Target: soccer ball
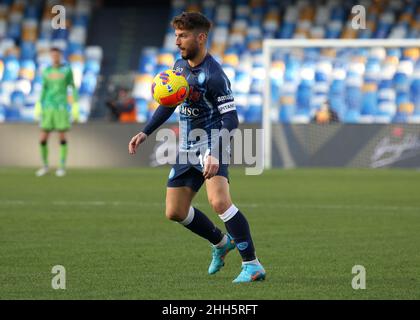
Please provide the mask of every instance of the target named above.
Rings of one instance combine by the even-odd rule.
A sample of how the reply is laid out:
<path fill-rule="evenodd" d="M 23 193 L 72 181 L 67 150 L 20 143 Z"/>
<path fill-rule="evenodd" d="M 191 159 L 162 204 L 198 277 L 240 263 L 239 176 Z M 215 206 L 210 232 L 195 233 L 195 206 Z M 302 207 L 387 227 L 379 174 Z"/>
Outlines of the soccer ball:
<path fill-rule="evenodd" d="M 153 81 L 151 91 L 152 89 L 152 95 L 155 101 L 164 106 L 169 107 L 175 107 L 183 102 L 188 97 L 189 91 L 189 86 L 187 81 L 183 75 L 179 72 L 170 69 L 160 73 L 156 75 Z"/>

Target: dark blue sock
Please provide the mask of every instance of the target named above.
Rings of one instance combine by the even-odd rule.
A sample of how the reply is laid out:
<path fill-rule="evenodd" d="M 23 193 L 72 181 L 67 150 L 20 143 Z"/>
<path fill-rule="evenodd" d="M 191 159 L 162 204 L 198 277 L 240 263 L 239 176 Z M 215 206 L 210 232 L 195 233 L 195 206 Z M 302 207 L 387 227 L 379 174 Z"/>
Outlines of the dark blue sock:
<path fill-rule="evenodd" d="M 188 229 L 200 236 L 206 239 L 214 245 L 218 244 L 222 240 L 224 235 L 203 212 L 195 208 L 191 208 L 187 217 L 184 221 L 180 222 L 182 224 Z"/>
<path fill-rule="evenodd" d="M 226 228 L 228 232 L 233 238 L 235 242 L 243 261 L 251 261 L 256 259 L 255 251 L 254 246 L 251 235 L 249 225 L 245 217 L 236 207 L 232 205 L 231 209 L 228 209 L 227 216 L 223 217 L 223 214 L 221 217 L 225 224 Z M 229 219 L 226 221 L 224 220 Z"/>

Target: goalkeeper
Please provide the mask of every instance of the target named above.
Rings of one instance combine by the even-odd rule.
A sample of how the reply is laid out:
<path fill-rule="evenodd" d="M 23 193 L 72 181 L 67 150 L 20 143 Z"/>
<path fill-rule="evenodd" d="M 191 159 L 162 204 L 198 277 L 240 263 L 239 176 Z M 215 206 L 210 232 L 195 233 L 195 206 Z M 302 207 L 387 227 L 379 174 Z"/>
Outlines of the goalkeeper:
<path fill-rule="evenodd" d="M 66 132 L 71 128 L 70 118 L 72 117 L 74 121 L 78 121 L 79 111 L 77 90 L 74 83 L 72 70 L 69 65 L 62 64 L 62 53 L 60 49 L 56 48 L 51 48 L 50 53 L 52 65 L 45 69 L 42 76 L 42 90 L 40 100 L 36 103 L 35 110 L 35 119 L 40 120 L 41 133 L 40 138 L 40 151 L 43 164 L 43 167 L 36 172 L 36 176 L 42 176 L 48 173 L 49 169 L 48 156 L 48 139 L 52 131 L 56 131 L 59 133 L 60 149 L 60 160 L 59 165 L 56 171 L 56 176 L 61 177 L 66 174 L 65 167 L 68 150 L 68 146 L 66 136 Z M 72 87 L 71 115 L 68 108 L 68 87 Z"/>

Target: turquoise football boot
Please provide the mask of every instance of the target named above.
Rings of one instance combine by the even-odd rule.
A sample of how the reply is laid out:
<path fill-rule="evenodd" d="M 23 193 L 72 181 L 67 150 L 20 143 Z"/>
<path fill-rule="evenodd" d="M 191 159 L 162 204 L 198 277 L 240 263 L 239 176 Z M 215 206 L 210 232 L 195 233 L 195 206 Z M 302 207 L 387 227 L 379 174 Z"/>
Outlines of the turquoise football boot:
<path fill-rule="evenodd" d="M 208 270 L 209 275 L 210 274 L 214 274 L 220 270 L 224 265 L 224 259 L 228 252 L 236 248 L 235 243 L 232 237 L 228 234 L 227 235 L 227 242 L 223 247 L 219 248 L 212 246 L 212 260 Z"/>
<path fill-rule="evenodd" d="M 243 267 L 241 272 L 235 280 L 233 280 L 233 283 L 242 283 L 265 280 L 266 274 L 265 270 L 261 264 L 245 264 L 241 266 Z"/>

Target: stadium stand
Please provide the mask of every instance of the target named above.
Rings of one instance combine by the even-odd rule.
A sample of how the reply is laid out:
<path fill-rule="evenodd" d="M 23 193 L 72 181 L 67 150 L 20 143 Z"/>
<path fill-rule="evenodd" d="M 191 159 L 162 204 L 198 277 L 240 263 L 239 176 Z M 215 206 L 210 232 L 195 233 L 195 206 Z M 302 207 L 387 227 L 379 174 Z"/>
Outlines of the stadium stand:
<path fill-rule="evenodd" d="M 213 21 L 214 27 L 209 40 L 211 52 L 222 65 L 232 84 L 240 121 L 248 123 L 261 122 L 264 78 L 262 51 L 262 40 L 267 38 L 288 39 L 420 39 L 420 0 L 314 0 L 171 0 L 170 16 L 158 17 L 167 21 L 167 29 L 160 47 L 143 47 L 138 62 L 132 93 L 136 103 L 136 121 L 141 122 L 147 121 L 157 106 L 151 96 L 150 87 L 154 75 L 160 71 L 172 67 L 175 60 L 179 58 L 175 44 L 174 33 L 169 23 L 172 17 L 184 11 L 201 11 Z M 340 122 L 350 123 L 367 123 L 420 122 L 420 48 L 371 48 L 329 48 L 321 49 L 311 49 L 277 50 L 273 56 L 270 73 L 273 102 L 279 106 L 276 118 L 281 123 L 308 123 L 326 102 L 337 115 Z M 86 122 L 91 114 L 93 100 L 99 76 L 106 66 L 102 66 L 105 52 L 100 46 L 86 46 L 87 31 L 92 20 L 92 0 L 0 0 L 0 121 L 33 121 L 33 107 L 40 94 L 42 71 L 48 63 L 48 47 L 57 46 L 64 50 L 67 61 L 71 64 L 80 96 L 81 120 Z M 52 6 L 58 3 L 66 7 L 66 29 L 51 29 Z M 351 27 L 352 14 L 351 7 L 361 3 L 367 11 L 366 28 L 357 30 Z M 169 121 L 177 121 L 178 115 L 176 111 Z"/>
<path fill-rule="evenodd" d="M 201 11 L 214 21 L 214 28 L 210 38 L 211 52 L 222 65 L 231 82 L 236 99 L 240 122 L 261 122 L 262 112 L 262 95 L 264 75 L 262 60 L 262 40 L 268 38 L 291 39 L 367 39 L 372 38 L 415 39 L 420 37 L 420 1 L 338 1 L 334 0 L 318 1 L 299 1 L 251 0 L 217 1 L 213 0 L 197 1 L 173 0 L 170 18 L 184 11 Z M 336 49 L 332 48 L 320 49 L 277 51 L 271 65 L 272 100 L 280 105 L 277 121 L 287 123 L 308 123 L 326 101 L 337 114 L 340 121 L 348 123 L 369 123 L 420 122 L 420 48 L 392 49 L 376 48 Z M 136 100 L 138 121 L 146 121 L 157 106 L 152 100 L 149 88 L 154 75 L 160 71 L 171 67 L 175 59 L 179 57 L 176 50 L 173 31 L 169 24 L 162 48 L 145 48 L 141 54 L 133 94 Z M 351 27 L 352 14 L 350 8 L 360 3 L 365 6 L 367 14 L 366 29 L 357 30 Z M 178 116 L 174 113 L 171 121 L 176 121 Z"/>
<path fill-rule="evenodd" d="M 0 122 L 9 121 L 34 121 L 34 106 L 40 95 L 42 84 L 42 72 L 49 63 L 48 49 L 52 47 L 58 47 L 63 50 L 65 58 L 72 68 L 75 82 L 80 94 L 80 121 L 84 122 L 88 120 L 92 105 L 92 99 L 101 67 L 102 49 L 96 46 L 86 46 L 86 41 L 89 22 L 91 15 L 91 0 L 68 0 L 60 2 L 49 0 L 45 1 L 41 0 L 26 1 L 22 0 L 0 0 Z M 62 4 L 66 10 L 66 29 L 54 29 L 51 22 L 56 13 L 52 9 L 55 4 Z"/>

